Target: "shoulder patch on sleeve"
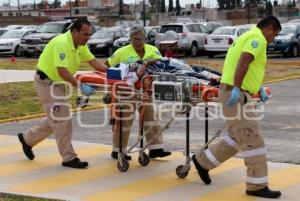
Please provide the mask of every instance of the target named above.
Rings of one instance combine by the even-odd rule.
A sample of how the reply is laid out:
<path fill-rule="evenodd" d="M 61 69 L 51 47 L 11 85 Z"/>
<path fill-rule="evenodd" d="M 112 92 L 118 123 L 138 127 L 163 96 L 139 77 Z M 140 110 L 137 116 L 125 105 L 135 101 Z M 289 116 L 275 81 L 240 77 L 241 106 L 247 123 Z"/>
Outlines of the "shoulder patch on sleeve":
<path fill-rule="evenodd" d="M 60 53 L 60 59 L 63 61 L 65 58 L 65 53 Z"/>
<path fill-rule="evenodd" d="M 160 50 L 156 50 L 155 53 L 159 56 L 161 56 L 160 52 L 158 51 Z"/>
<path fill-rule="evenodd" d="M 259 44 L 256 40 L 254 40 L 251 42 L 251 46 L 254 48 L 257 48 Z"/>

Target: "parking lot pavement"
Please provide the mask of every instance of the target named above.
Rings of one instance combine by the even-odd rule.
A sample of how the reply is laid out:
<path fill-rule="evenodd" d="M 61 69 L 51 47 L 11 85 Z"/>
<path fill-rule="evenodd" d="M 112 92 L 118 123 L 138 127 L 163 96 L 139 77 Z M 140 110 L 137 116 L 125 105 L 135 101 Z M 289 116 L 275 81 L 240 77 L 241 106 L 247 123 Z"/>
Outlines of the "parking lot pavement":
<path fill-rule="evenodd" d="M 127 201 L 131 200 L 150 201 L 172 200 L 177 201 L 187 200 L 216 201 L 226 200 L 235 201 L 264 200 L 253 197 L 246 196 L 244 192 L 245 168 L 241 159 L 235 158 L 229 160 L 216 169 L 211 172 L 213 183 L 208 186 L 202 184 L 193 166 L 186 178 L 182 179 L 177 178 L 175 171 L 176 167 L 184 163 L 185 159 L 182 153 L 175 152 L 170 156 L 164 159 L 158 160 L 152 160 L 147 167 L 141 167 L 137 161 L 137 155 L 133 155 L 133 159 L 130 163 L 130 167 L 128 171 L 123 173 L 119 172 L 116 165 L 117 161 L 110 158 L 110 146 L 105 145 L 81 142 L 74 142 L 74 146 L 81 158 L 89 161 L 90 165 L 88 169 L 82 170 L 65 168 L 60 165 L 60 157 L 57 151 L 55 141 L 50 139 L 43 142 L 34 149 L 36 156 L 34 161 L 26 160 L 21 150 L 21 146 L 16 136 L 0 135 L 0 192 L 2 192 L 68 200 L 83 200 L 90 201 L 107 200 L 118 200 Z M 300 188 L 300 166 L 292 164 L 269 162 L 269 181 L 272 188 L 281 190 L 284 196 L 279 200 L 288 201 L 293 201 L 297 199 Z"/>

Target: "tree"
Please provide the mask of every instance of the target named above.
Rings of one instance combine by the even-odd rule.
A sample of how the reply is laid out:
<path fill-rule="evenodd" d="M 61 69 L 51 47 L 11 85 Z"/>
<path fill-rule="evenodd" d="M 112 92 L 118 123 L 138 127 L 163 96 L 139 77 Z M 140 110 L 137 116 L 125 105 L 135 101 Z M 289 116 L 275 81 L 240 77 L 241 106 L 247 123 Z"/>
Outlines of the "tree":
<path fill-rule="evenodd" d="M 242 2 L 240 1 L 242 0 L 216 0 L 218 1 L 219 9 L 219 10 L 223 10 L 234 9 L 240 7 L 241 7 Z"/>
<path fill-rule="evenodd" d="M 123 0 L 119 0 L 119 15 L 123 15 L 124 14 L 123 9 Z"/>
<path fill-rule="evenodd" d="M 180 15 L 181 11 L 181 7 L 179 1 L 180 0 L 176 0 L 176 8 L 175 6 L 176 15 Z"/>
<path fill-rule="evenodd" d="M 166 11 L 165 0 L 161 0 L 160 3 L 161 4 L 160 7 L 160 11 L 161 13 L 165 13 Z"/>
<path fill-rule="evenodd" d="M 41 2 L 37 4 L 37 8 L 40 9 L 46 9 L 47 5 L 46 2 L 42 1 Z"/>
<path fill-rule="evenodd" d="M 56 8 L 60 8 L 61 7 L 61 3 L 60 0 L 54 0 L 53 7 Z"/>
<path fill-rule="evenodd" d="M 174 8 L 173 7 L 173 0 L 169 0 L 169 4 L 168 11 L 169 13 L 173 12 Z"/>
<path fill-rule="evenodd" d="M 293 0 L 292 5 L 294 9 L 296 6 L 296 2 L 297 1 Z"/>
<path fill-rule="evenodd" d="M 266 13 L 266 15 L 272 15 L 273 13 L 273 6 L 270 0 L 267 2 Z"/>
<path fill-rule="evenodd" d="M 75 7 L 79 7 L 79 0 L 75 0 L 74 8 Z"/>

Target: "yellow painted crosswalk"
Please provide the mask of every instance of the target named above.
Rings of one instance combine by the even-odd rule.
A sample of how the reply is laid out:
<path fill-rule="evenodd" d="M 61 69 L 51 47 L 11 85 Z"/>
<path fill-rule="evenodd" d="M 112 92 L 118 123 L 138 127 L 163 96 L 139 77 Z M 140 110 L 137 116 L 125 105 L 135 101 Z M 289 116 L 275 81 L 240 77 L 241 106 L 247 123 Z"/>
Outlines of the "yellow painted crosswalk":
<path fill-rule="evenodd" d="M 26 159 L 23 155 L 21 146 L 17 140 L 17 136 L 10 136 L 0 135 L 0 140 L 8 140 L 10 145 L 0 144 L 0 158 L 2 162 L 0 166 L 0 192 L 5 192 L 71 200 L 75 200 L 96 201 L 100 200 L 111 201 L 125 201 L 138 200 L 142 201 L 159 200 L 166 200 L 170 199 L 177 201 L 185 200 L 206 201 L 254 201 L 258 198 L 245 195 L 245 168 L 242 160 L 235 158 L 231 159 L 210 172 L 213 181 L 211 185 L 207 186 L 201 182 L 197 173 L 193 166 L 186 178 L 180 180 L 175 173 L 175 168 L 183 163 L 185 159 L 182 153 L 175 152 L 169 157 L 157 160 L 151 160 L 150 164 L 146 167 L 141 167 L 137 160 L 137 154 L 133 154 L 133 160 L 129 162 L 131 168 L 126 172 L 122 173 L 118 170 L 116 165 L 117 161 L 110 158 L 111 146 L 104 145 L 74 142 L 74 146 L 80 157 L 89 161 L 90 165 L 88 169 L 81 170 L 68 168 L 61 166 L 61 159 L 57 151 L 55 140 L 47 140 L 34 149 L 35 152 L 45 152 L 39 155 L 32 161 Z M 283 194 L 281 200 L 297 200 L 296 194 L 291 194 L 285 197 L 285 189 L 290 189 L 286 192 L 292 192 L 291 188 L 299 192 L 300 190 L 300 166 L 292 164 L 269 163 L 269 177 L 270 187 L 281 190 Z"/>
<path fill-rule="evenodd" d="M 116 189 L 113 189 L 110 191 L 103 192 L 94 194 L 94 195 L 89 196 L 84 200 L 95 201 L 100 197 L 105 197 L 107 201 L 120 200 L 126 201 L 135 200 L 141 197 L 172 188 L 189 183 L 195 181 L 199 179 L 198 175 L 194 171 L 191 176 L 186 179 L 181 179 L 177 178 L 173 171 L 172 173 L 164 174 L 149 178 L 150 179 L 144 180 L 142 177 L 140 180 L 127 184 Z M 241 161 L 236 161 L 236 160 L 231 163 L 224 166 L 218 170 L 215 174 L 220 174 L 234 168 L 241 166 Z M 148 191 L 141 191 L 140 186 L 143 186 Z"/>

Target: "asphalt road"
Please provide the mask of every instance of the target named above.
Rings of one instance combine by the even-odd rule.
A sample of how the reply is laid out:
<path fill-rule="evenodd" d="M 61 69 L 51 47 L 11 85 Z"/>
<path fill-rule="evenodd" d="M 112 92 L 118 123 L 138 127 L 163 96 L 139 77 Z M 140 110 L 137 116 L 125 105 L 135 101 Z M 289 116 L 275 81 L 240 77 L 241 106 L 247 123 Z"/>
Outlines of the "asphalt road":
<path fill-rule="evenodd" d="M 299 91 L 300 79 L 273 83 L 269 85 L 272 91 L 272 99 L 269 105 L 265 105 L 264 117 L 261 123 L 261 129 L 264 136 L 268 153 L 268 159 L 272 161 L 292 163 L 300 164 L 300 104 L 300 95 Z M 73 115 L 74 129 L 73 140 L 80 141 L 107 144 L 111 144 L 111 140 L 112 136 L 110 126 L 106 120 L 108 121 L 109 111 L 104 109 L 90 112 L 85 112 Z M 169 129 L 164 132 L 164 142 L 167 149 L 172 150 L 181 150 L 185 148 L 185 120 L 175 120 Z M 191 133 L 191 147 L 198 147 L 204 144 L 204 123 L 203 119 L 193 118 L 190 123 Z M 23 132 L 39 122 L 36 120 L 0 124 L 0 134 L 15 135 L 20 132 Z M 223 127 L 225 121 L 219 119 L 209 121 L 209 133 L 210 137 L 219 129 Z M 137 124 L 135 122 L 130 139 L 130 145 L 137 139 Z M 203 117 L 204 110 L 201 108 L 197 114 Z M 161 125 L 169 119 L 169 117 L 163 117 Z M 80 124 L 85 124 L 88 126 L 80 126 Z"/>

